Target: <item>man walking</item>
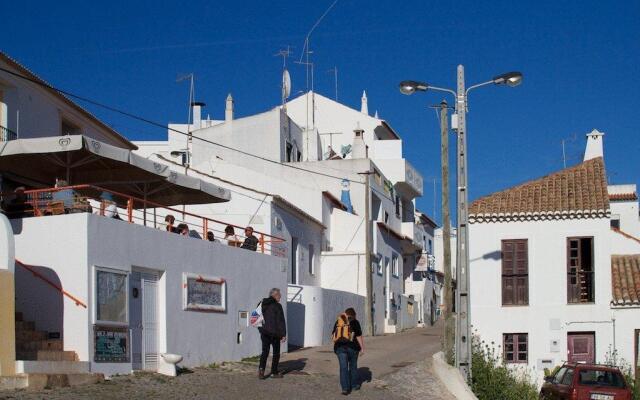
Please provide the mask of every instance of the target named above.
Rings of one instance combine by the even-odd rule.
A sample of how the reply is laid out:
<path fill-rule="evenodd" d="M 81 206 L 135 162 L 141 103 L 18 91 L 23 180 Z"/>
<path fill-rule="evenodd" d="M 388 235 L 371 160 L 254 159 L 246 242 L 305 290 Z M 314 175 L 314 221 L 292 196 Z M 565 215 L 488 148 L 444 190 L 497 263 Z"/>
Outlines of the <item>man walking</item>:
<path fill-rule="evenodd" d="M 268 356 L 270 351 L 270 347 L 273 347 L 273 353 L 271 367 L 271 377 L 276 378 L 282 378 L 283 376 L 278 370 L 278 366 L 280 355 L 280 343 L 286 341 L 286 324 L 283 309 L 280 303 L 281 297 L 280 289 L 274 288 L 270 290 L 269 297 L 262 300 L 261 308 L 264 321 L 262 326 L 259 330 L 261 336 L 262 348 L 258 373 L 259 379 L 265 379 L 265 370 Z"/>
<path fill-rule="evenodd" d="M 339 316 L 333 329 L 334 351 L 338 358 L 340 370 L 340 382 L 343 395 L 347 395 L 353 390 L 359 390 L 361 386 L 358 376 L 358 368 L 357 363 L 359 354 L 364 354 L 364 342 L 361 327 L 359 322 L 356 318 L 356 311 L 352 308 L 347 308 L 344 313 Z"/>

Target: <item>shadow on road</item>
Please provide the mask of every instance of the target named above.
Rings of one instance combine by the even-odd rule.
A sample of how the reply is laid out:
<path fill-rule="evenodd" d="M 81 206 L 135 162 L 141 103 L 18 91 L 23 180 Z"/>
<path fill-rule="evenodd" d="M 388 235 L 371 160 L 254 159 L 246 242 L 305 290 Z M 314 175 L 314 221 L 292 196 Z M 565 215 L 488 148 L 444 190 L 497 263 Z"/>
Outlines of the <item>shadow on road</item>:
<path fill-rule="evenodd" d="M 285 375 L 290 373 L 294 374 L 302 372 L 307 364 L 307 358 L 301 358 L 294 360 L 290 360 L 284 361 L 280 363 L 280 368 Z"/>
<path fill-rule="evenodd" d="M 367 367 L 360 367 L 362 368 L 358 368 L 358 374 L 361 382 L 371 382 L 373 376 L 371 370 Z"/>

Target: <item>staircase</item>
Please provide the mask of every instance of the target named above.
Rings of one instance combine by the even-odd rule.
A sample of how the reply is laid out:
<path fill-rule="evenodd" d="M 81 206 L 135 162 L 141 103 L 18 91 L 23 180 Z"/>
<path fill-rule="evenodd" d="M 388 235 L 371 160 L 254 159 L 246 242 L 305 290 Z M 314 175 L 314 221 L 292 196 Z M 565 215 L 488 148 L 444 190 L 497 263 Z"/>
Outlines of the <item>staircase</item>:
<path fill-rule="evenodd" d="M 16 338 L 16 377 L 0 377 L 0 389 L 6 389 L 27 388 L 33 390 L 41 390 L 47 388 L 73 386 L 100 382 L 104 380 L 103 374 L 90 374 L 90 363 L 79 361 L 76 351 L 63 351 L 63 339 L 50 339 L 47 332 L 37 330 L 34 321 L 24 321 L 22 313 L 17 312 L 15 316 Z"/>

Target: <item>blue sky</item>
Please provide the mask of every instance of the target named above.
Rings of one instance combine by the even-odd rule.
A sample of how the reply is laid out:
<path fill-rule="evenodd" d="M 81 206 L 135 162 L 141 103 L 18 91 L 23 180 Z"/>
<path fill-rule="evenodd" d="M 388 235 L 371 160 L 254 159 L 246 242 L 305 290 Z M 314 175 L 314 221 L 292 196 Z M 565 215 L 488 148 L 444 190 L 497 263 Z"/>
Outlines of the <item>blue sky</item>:
<path fill-rule="evenodd" d="M 327 71 L 337 65 L 340 101 L 357 108 L 363 88 L 368 92 L 370 113 L 376 110 L 403 136 L 406 156 L 425 176 L 425 195 L 417 204 L 430 214 L 433 209 L 432 177 L 439 177 L 439 136 L 436 112 L 426 107 L 443 99 L 440 93 L 425 93 L 409 97 L 399 94 L 396 84 L 403 79 L 423 80 L 438 86 L 455 87 L 456 65 L 465 64 L 468 84 L 484 81 L 504 71 L 521 70 L 526 77 L 519 88 L 487 87 L 472 93 L 468 118 L 470 193 L 472 199 L 562 168 L 561 139 L 567 139 L 568 165 L 581 161 L 585 134 L 595 128 L 605 132 L 605 157 L 610 183 L 638 183 L 639 168 L 640 98 L 640 1 L 494 1 L 490 2 L 382 1 L 340 0 L 312 36 L 316 91 L 332 97 L 334 93 L 333 74 Z M 238 117 L 266 110 L 279 103 L 281 59 L 273 56 L 283 47 L 293 45 L 294 57 L 290 59 L 294 93 L 305 88 L 305 68 L 292 63 L 300 54 L 306 33 L 333 0 L 310 1 L 216 1 L 2 2 L 0 13 L 5 16 L 0 27 L 0 48 L 56 86 L 163 123 L 185 121 L 187 114 L 188 85 L 176 82 L 177 75 L 193 72 L 196 77 L 196 96 L 214 118 L 222 118 L 226 93 L 233 92 Z M 159 139 L 166 131 L 86 106 L 130 139 Z"/>

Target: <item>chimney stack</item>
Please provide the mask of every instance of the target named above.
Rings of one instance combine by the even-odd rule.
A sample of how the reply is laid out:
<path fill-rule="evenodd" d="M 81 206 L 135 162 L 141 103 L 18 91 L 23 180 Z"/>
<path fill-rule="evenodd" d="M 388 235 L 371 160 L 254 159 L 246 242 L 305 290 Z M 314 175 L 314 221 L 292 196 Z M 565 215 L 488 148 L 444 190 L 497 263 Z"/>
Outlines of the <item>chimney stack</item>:
<path fill-rule="evenodd" d="M 369 115 L 368 112 L 368 100 L 366 95 L 366 91 L 363 91 L 363 94 L 361 100 L 361 113 L 366 114 L 364 115 Z"/>
<path fill-rule="evenodd" d="M 194 129 L 200 129 L 202 126 L 202 119 L 201 117 L 202 109 L 205 105 L 205 103 L 201 102 L 193 102 L 191 103 L 192 109 L 192 124 L 194 125 Z"/>
<path fill-rule="evenodd" d="M 587 142 L 584 155 L 583 161 L 585 161 L 600 157 L 603 157 L 603 139 L 604 133 L 594 129 L 592 132 L 587 134 Z"/>
<path fill-rule="evenodd" d="M 366 145 L 364 141 L 364 130 L 358 126 L 354 131 L 354 139 L 352 147 L 352 159 L 360 159 L 367 158 L 367 152 Z"/>
<path fill-rule="evenodd" d="M 229 93 L 226 99 L 225 116 L 225 122 L 229 122 L 233 120 L 234 116 L 234 102 L 231 93 Z"/>

